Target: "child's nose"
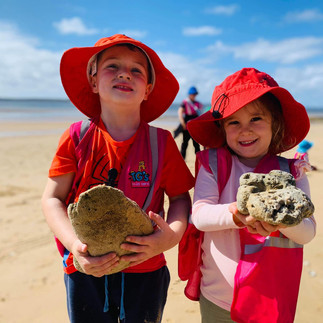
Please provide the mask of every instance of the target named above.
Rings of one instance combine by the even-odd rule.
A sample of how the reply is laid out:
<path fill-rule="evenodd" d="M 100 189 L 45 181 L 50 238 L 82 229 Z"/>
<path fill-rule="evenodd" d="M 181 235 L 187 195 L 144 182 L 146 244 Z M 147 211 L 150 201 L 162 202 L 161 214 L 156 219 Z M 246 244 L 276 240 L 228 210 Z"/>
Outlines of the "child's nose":
<path fill-rule="evenodd" d="M 247 125 L 242 125 L 241 128 L 241 132 L 246 133 L 247 133 L 251 132 L 251 128 L 249 124 L 245 124 Z"/>
<path fill-rule="evenodd" d="M 131 76 L 131 74 L 129 70 L 125 68 L 121 69 L 120 70 L 118 76 L 118 78 L 123 79 L 125 79 L 130 80 Z"/>

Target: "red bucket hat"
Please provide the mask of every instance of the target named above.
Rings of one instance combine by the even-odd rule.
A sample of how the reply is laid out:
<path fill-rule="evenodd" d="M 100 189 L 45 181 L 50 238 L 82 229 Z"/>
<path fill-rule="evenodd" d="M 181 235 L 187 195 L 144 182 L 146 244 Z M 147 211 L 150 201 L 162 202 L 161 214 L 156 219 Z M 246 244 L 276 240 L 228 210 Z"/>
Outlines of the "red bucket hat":
<path fill-rule="evenodd" d="M 101 109 L 99 95 L 93 92 L 89 82 L 89 62 L 98 53 L 103 50 L 119 44 L 124 44 L 128 43 L 140 48 L 146 55 L 151 65 L 153 80 L 153 88 L 147 99 L 141 103 L 141 119 L 147 122 L 151 122 L 163 114 L 170 106 L 178 93 L 179 85 L 176 79 L 170 71 L 165 67 L 157 54 L 150 48 L 141 42 L 121 34 L 117 34 L 110 37 L 102 38 L 92 47 L 87 47 L 71 48 L 64 53 L 61 60 L 60 69 L 61 80 L 66 93 L 73 104 L 84 114 L 89 117 L 93 117 L 101 113 Z"/>
<path fill-rule="evenodd" d="M 216 125 L 215 121 L 224 119 L 231 115 L 246 105 L 268 92 L 272 93 L 280 102 L 284 119 L 285 130 L 283 141 L 285 149 L 291 149 L 304 139 L 310 128 L 310 122 L 306 110 L 303 105 L 296 101 L 290 93 L 286 89 L 279 87 L 275 80 L 269 75 L 252 68 L 243 68 L 243 69 L 229 76 L 219 85 L 215 87 L 212 97 L 211 105 L 211 109 L 202 115 L 188 122 L 188 130 L 194 140 L 204 146 L 212 148 L 217 148 L 225 145 L 225 138 L 223 133 L 220 128 Z M 278 153 L 284 152 L 280 150 Z"/>

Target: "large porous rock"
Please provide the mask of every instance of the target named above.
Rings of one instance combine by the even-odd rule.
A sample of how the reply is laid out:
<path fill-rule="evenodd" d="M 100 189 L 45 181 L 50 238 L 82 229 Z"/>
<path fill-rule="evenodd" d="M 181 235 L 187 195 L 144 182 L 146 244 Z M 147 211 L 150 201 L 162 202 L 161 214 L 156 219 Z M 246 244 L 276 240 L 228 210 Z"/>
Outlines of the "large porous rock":
<path fill-rule="evenodd" d="M 237 207 L 240 213 L 245 214 L 249 214 L 259 220 L 267 222 L 274 225 L 281 224 L 288 226 L 292 226 L 301 222 L 303 218 L 310 217 L 314 212 L 314 206 L 308 196 L 301 190 L 295 187 L 295 178 L 289 173 L 278 170 L 274 170 L 267 174 L 253 173 L 245 173 L 240 178 L 240 186 L 237 193 Z"/>
<path fill-rule="evenodd" d="M 121 249 L 120 245 L 125 242 L 125 238 L 130 235 L 150 235 L 153 231 L 153 227 L 151 221 L 145 212 L 133 201 L 128 198 L 118 189 L 104 185 L 100 185 L 80 194 L 78 202 L 68 206 L 68 214 L 77 237 L 84 243 L 88 245 L 88 251 L 91 256 L 98 256 L 106 254 L 110 252 L 116 252 L 119 257 L 132 252 Z M 120 260 L 119 265 L 105 274 L 111 274 L 123 270 L 129 266 L 129 262 Z M 84 272 L 75 257 L 74 258 L 74 265 L 78 271 Z"/>

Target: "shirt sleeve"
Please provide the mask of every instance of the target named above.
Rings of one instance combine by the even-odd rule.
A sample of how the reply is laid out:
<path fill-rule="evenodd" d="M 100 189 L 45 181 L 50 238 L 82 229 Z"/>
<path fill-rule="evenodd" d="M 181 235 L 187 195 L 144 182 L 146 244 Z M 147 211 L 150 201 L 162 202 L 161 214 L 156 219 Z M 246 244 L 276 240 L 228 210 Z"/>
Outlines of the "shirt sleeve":
<path fill-rule="evenodd" d="M 69 129 L 67 129 L 60 138 L 58 146 L 56 152 L 49 170 L 49 177 L 53 177 L 62 175 L 73 172 L 76 173 L 77 169 L 77 162 L 75 154 L 75 149 L 74 144 L 71 139 Z"/>
<path fill-rule="evenodd" d="M 316 224 L 314 216 L 310 216 L 312 217 L 302 219 L 302 222 L 295 226 L 285 228 L 280 230 L 285 236 L 297 243 L 301 244 L 305 244 L 311 241 L 315 237 L 316 231 Z M 310 199 L 310 189 L 308 179 L 305 173 L 301 173 L 300 177 L 296 178 L 296 187 L 300 188 Z"/>
<path fill-rule="evenodd" d="M 192 212 L 192 223 L 201 231 L 217 231 L 227 229 L 236 229 L 240 228 L 234 223 L 232 216 L 228 208 L 229 204 L 218 204 L 219 200 L 219 196 L 218 185 L 213 175 L 206 170 L 203 166 L 201 166 L 196 181 L 194 193 L 194 198 Z"/>
<path fill-rule="evenodd" d="M 184 193 L 189 191 L 194 185 L 194 178 L 191 172 L 187 166 L 179 151 L 175 142 L 170 132 L 167 130 L 167 137 L 165 153 L 163 164 L 163 169 L 161 179 L 161 186 L 169 197 L 173 197 Z"/>

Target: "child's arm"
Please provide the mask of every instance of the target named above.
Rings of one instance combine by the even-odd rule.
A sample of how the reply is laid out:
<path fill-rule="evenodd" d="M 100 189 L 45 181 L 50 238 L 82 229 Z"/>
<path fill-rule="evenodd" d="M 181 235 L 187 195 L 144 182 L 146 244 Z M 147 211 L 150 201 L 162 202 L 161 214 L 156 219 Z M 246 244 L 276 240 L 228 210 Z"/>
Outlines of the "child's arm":
<path fill-rule="evenodd" d="M 48 224 L 53 233 L 61 242 L 67 250 L 71 251 L 78 261 L 85 273 L 98 277 L 102 276 L 107 272 L 114 267 L 118 260 L 115 254 L 110 254 L 99 257 L 90 257 L 87 251 L 87 245 L 82 243 L 76 236 L 73 230 L 72 225 L 67 215 L 67 208 L 65 202 L 70 190 L 74 177 L 74 173 L 70 173 L 63 175 L 49 178 L 42 197 L 42 209 Z"/>
<path fill-rule="evenodd" d="M 122 258 L 127 261 L 131 261 L 131 266 L 136 265 L 173 247 L 178 244 L 183 235 L 187 225 L 187 220 L 191 205 L 191 200 L 189 194 L 185 193 L 171 198 L 169 198 L 169 208 L 167 218 L 167 222 L 159 215 L 153 212 L 149 211 L 149 218 L 157 224 L 157 228 L 154 233 L 148 236 L 141 237 L 139 236 L 130 236 L 125 240 L 135 244 L 122 244 L 121 247 L 126 250 L 134 252 L 137 254 L 123 256 Z"/>

